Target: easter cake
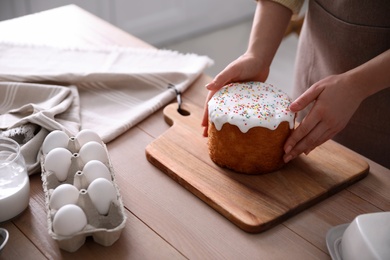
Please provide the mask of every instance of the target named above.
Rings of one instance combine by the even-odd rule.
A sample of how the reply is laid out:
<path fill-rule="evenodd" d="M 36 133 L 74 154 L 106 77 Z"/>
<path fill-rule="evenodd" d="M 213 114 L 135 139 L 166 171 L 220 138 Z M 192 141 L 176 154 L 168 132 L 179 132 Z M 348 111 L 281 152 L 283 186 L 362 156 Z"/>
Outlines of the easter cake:
<path fill-rule="evenodd" d="M 209 154 L 212 161 L 222 167 L 228 168 L 237 172 L 248 174 L 257 174 L 266 173 L 278 170 L 284 165 L 283 158 L 284 152 L 283 147 L 286 140 L 294 128 L 295 114 L 289 110 L 291 100 L 287 94 L 270 84 L 258 82 L 247 82 L 243 83 L 232 83 L 219 90 L 211 99 L 208 103 L 209 118 L 208 139 Z"/>

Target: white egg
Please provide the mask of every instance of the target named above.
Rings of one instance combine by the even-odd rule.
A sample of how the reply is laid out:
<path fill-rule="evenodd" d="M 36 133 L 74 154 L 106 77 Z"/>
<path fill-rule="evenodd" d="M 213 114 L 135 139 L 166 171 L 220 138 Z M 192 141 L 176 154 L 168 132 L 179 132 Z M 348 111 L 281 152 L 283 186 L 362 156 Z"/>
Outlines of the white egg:
<path fill-rule="evenodd" d="M 60 185 L 54 189 L 53 193 L 51 194 L 49 204 L 51 209 L 53 209 L 57 210 L 63 206 L 69 204 L 76 204 L 78 200 L 79 196 L 79 190 L 74 186 L 70 184 L 62 184 Z"/>
<path fill-rule="evenodd" d="M 112 182 L 109 181 L 103 178 L 98 178 L 93 181 L 89 186 L 87 191 L 92 202 L 99 213 L 99 214 L 103 215 L 107 215 L 112 201 L 116 201 L 116 190 Z"/>
<path fill-rule="evenodd" d="M 95 141 L 96 142 L 101 143 L 102 141 L 100 137 L 97 133 L 92 130 L 88 129 L 84 129 L 80 131 L 75 137 L 79 145 L 79 147 L 81 147 L 85 144 L 91 141 Z"/>
<path fill-rule="evenodd" d="M 69 147 L 68 146 L 69 141 L 69 137 L 65 132 L 58 130 L 54 130 L 47 135 L 42 145 L 42 150 L 44 154 L 48 154 L 52 149 L 60 147 L 65 148 Z"/>
<path fill-rule="evenodd" d="M 53 221 L 53 230 L 57 235 L 66 236 L 70 236 L 83 230 L 87 223 L 87 218 L 83 210 L 79 206 L 71 204 L 69 204 L 62 207 L 58 210 L 54 216 Z"/>
<path fill-rule="evenodd" d="M 87 143 L 82 146 L 79 152 L 79 154 L 82 160 L 85 164 L 90 161 L 93 160 L 98 160 L 104 163 L 108 163 L 108 157 L 106 151 L 103 146 L 100 143 L 93 141 Z"/>
<path fill-rule="evenodd" d="M 65 181 L 67 177 L 70 166 L 71 165 L 72 153 L 68 150 L 64 148 L 55 148 L 49 152 L 46 157 L 45 160 L 44 164 L 46 171 L 50 171 L 54 173 L 59 181 Z"/>
<path fill-rule="evenodd" d="M 111 181 L 111 175 L 109 170 L 105 164 L 100 161 L 96 160 L 92 160 L 85 164 L 85 165 L 83 169 L 83 173 L 85 177 L 88 184 L 89 185 L 94 180 L 98 178 L 103 178 L 108 180 Z"/>

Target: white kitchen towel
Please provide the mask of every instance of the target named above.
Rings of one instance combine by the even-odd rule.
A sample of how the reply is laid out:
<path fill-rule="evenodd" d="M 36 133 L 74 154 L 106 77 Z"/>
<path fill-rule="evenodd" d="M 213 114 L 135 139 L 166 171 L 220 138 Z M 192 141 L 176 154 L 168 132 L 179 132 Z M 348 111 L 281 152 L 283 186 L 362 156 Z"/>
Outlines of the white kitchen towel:
<path fill-rule="evenodd" d="M 169 84 L 173 84 L 178 91 L 182 92 L 213 62 L 207 57 L 194 54 L 182 54 L 177 52 L 166 50 L 114 47 L 94 48 L 88 47 L 58 48 L 50 46 L 15 44 L 0 41 L 0 100 L 0 127 L 2 131 L 29 123 L 36 124 L 50 131 L 57 129 L 65 130 L 71 135 L 82 129 L 91 129 L 97 132 L 102 138 L 104 142 L 109 142 L 172 100 L 176 95 L 174 89 L 168 89 Z"/>
<path fill-rule="evenodd" d="M 0 82 L 0 131 L 7 131 L 30 123 L 38 125 L 50 131 L 58 129 L 64 131 L 69 135 L 77 133 L 80 128 L 80 108 L 77 90 L 75 86 L 65 87 L 61 86 L 31 83 L 9 82 Z"/>

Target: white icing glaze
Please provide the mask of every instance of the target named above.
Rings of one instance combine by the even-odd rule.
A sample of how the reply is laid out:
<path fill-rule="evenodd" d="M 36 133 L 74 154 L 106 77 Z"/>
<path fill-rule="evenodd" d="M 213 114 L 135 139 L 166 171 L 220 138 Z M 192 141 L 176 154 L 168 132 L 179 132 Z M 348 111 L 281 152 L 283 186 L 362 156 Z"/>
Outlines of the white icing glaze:
<path fill-rule="evenodd" d="M 294 126 L 294 122 L 295 114 L 289 110 L 291 100 L 286 93 L 270 84 L 258 82 L 247 82 L 243 83 L 232 83 L 224 87 L 214 94 L 213 98 L 208 102 L 209 120 L 214 123 L 217 130 L 220 130 L 225 123 L 229 123 L 237 126 L 244 134 L 253 127 L 265 127 L 272 130 L 276 129 L 281 122 L 288 121 L 291 130 Z"/>

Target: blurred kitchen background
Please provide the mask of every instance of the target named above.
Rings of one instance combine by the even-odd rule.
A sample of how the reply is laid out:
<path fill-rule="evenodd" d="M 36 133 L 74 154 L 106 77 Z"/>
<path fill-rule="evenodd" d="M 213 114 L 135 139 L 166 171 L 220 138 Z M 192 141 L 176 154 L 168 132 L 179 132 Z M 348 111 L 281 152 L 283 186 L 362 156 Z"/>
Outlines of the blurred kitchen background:
<path fill-rule="evenodd" d="M 194 53 L 208 56 L 215 61 L 213 66 L 204 71 L 212 77 L 219 73 L 222 69 L 246 50 L 256 4 L 254 0 L 154 0 L 149 1 L 131 0 L 13 0 L 0 0 L 0 20 L 5 20 L 50 9 L 69 4 L 74 4 L 92 13 L 158 48 L 176 50 L 182 53 Z M 298 38 L 297 34 L 291 34 L 284 39 L 273 62 L 268 82 L 275 84 L 289 93 L 292 83 L 294 62 Z"/>

